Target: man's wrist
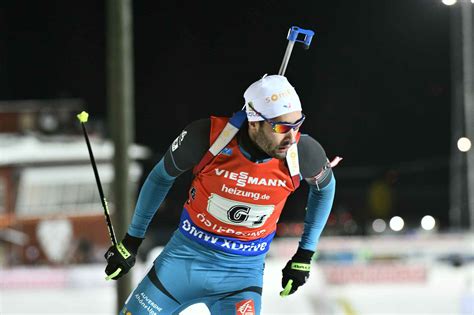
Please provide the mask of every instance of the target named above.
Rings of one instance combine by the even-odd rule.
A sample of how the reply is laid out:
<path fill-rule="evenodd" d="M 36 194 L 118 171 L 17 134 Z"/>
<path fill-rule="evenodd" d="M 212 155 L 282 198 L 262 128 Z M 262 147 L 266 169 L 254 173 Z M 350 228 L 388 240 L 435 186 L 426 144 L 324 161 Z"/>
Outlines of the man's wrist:
<path fill-rule="evenodd" d="M 122 241 L 122 243 L 127 249 L 127 250 L 131 252 L 135 255 L 137 255 L 138 249 L 144 239 L 145 238 L 140 238 L 129 235 L 131 234 L 126 233 Z"/>
<path fill-rule="evenodd" d="M 293 255 L 292 259 L 293 261 L 304 262 L 311 262 L 313 256 L 315 252 L 313 251 L 301 248 L 298 248 L 297 252 Z"/>

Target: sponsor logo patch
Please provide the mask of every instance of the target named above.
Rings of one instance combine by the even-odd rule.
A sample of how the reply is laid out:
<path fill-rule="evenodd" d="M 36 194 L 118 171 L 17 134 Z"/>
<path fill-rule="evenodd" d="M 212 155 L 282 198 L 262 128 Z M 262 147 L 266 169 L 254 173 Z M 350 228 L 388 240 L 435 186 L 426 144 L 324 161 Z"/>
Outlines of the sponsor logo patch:
<path fill-rule="evenodd" d="M 237 173 L 229 171 L 224 169 L 220 169 L 216 168 L 215 173 L 216 176 L 223 177 L 235 181 L 237 186 L 244 187 L 248 184 L 258 185 L 265 186 L 282 187 L 286 187 L 286 181 L 279 179 L 271 179 L 255 177 L 250 176 L 248 172 L 241 172 Z"/>
<path fill-rule="evenodd" d="M 134 297 L 138 302 L 140 306 L 144 309 L 145 314 L 152 315 L 156 315 L 163 310 L 160 306 L 159 306 L 149 297 L 143 292 L 140 293 L 135 293 Z"/>
<path fill-rule="evenodd" d="M 179 229 L 183 235 L 205 246 L 226 252 L 246 256 L 251 256 L 260 255 L 267 252 L 269 250 L 269 246 L 275 235 L 275 232 L 263 237 L 249 241 L 242 241 L 237 238 L 222 236 L 203 230 L 193 223 L 186 209 L 183 209 L 180 221 L 181 221 Z M 243 235 L 238 231 L 234 231 L 234 236 Z M 254 235 L 257 236 L 261 234 L 258 229 Z M 211 228 L 214 229 L 215 225 Z"/>
<path fill-rule="evenodd" d="M 250 300 L 245 300 L 241 301 L 236 304 L 236 311 L 238 315 L 255 315 L 255 309 L 253 300 L 252 300 L 248 299 Z"/>
<path fill-rule="evenodd" d="M 113 255 L 114 257 L 114 253 L 112 252 L 108 252 L 106 258 L 106 260 L 110 259 Z"/>
<path fill-rule="evenodd" d="M 229 148 L 225 147 L 227 148 L 222 149 L 220 153 L 221 154 L 228 156 L 230 156 L 232 154 L 232 150 L 233 149 Z"/>
<path fill-rule="evenodd" d="M 186 129 L 185 131 L 184 129 L 181 134 L 173 141 L 172 146 L 172 151 L 174 152 L 181 144 L 183 140 L 187 133 Z"/>
<path fill-rule="evenodd" d="M 268 218 L 270 217 L 276 207 L 270 204 L 268 205 L 261 205 L 249 203 L 241 201 L 237 201 L 223 197 L 217 194 L 211 193 L 210 198 L 209 196 L 207 211 L 215 218 L 224 223 L 233 225 L 244 226 L 251 228 L 257 228 L 263 226 Z"/>

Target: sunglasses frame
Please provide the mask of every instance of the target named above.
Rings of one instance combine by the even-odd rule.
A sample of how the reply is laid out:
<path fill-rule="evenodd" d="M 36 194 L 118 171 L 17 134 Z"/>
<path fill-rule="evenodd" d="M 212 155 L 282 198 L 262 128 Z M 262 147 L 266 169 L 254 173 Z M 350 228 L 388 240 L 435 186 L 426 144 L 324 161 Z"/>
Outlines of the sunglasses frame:
<path fill-rule="evenodd" d="M 251 103 L 249 101 L 248 105 L 250 108 L 262 118 L 263 118 L 265 122 L 269 123 L 272 127 L 272 131 L 276 133 L 282 134 L 286 134 L 287 133 L 292 129 L 296 131 L 296 130 L 300 128 L 305 119 L 305 116 L 302 112 L 302 117 L 297 121 L 295 123 L 283 122 L 276 122 L 271 120 L 267 118 L 262 114 L 256 110 L 254 108 Z M 291 127 L 285 132 L 280 132 L 276 131 L 276 126 L 279 126 L 277 125 Z"/>

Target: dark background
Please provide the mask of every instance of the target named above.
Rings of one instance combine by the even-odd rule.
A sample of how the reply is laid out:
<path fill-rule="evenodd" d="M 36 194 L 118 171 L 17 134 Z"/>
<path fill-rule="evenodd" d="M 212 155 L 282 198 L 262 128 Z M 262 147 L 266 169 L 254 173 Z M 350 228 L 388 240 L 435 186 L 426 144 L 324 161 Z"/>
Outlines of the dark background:
<path fill-rule="evenodd" d="M 316 32 L 309 51 L 296 44 L 286 74 L 299 93 L 307 119 L 301 131 L 310 134 L 323 145 L 330 160 L 337 155 L 345 158 L 335 170 L 338 185 L 332 214 L 349 213 L 358 224 L 358 231 L 363 232 L 373 214 L 367 199 L 371 183 L 383 178 L 393 195 L 389 216 L 400 215 L 417 225 L 422 215 L 431 214 L 440 220 L 441 228 L 448 227 L 448 201 L 449 183 L 448 162 L 450 147 L 450 85 L 449 8 L 437 0 L 377 0 L 337 1 L 133 1 L 134 39 L 135 141 L 151 148 L 156 155 L 146 166 L 147 172 L 189 121 L 211 115 L 229 115 L 242 107 L 244 89 L 265 74 L 277 74 L 288 42 L 285 36 L 292 25 Z M 3 1 L 0 5 L 0 99 L 46 99 L 64 97 L 82 98 L 91 117 L 107 122 L 106 89 L 106 1 Z M 289 201 L 281 222 L 302 221 L 306 187 L 302 187 Z M 185 199 L 189 175 L 183 175 L 172 189 L 168 203 L 175 201 L 178 208 Z M 166 211 L 170 223 L 175 225 L 179 210 Z M 161 222 L 168 222 L 163 214 Z"/>

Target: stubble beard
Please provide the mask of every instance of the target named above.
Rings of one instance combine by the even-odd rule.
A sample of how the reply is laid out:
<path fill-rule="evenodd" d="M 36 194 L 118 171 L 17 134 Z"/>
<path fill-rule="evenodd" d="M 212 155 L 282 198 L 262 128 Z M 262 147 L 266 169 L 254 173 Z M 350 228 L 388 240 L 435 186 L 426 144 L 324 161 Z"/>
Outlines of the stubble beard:
<path fill-rule="evenodd" d="M 256 133 L 255 137 L 255 141 L 256 143 L 260 149 L 271 157 L 277 159 L 282 160 L 286 159 L 287 151 L 283 152 L 277 152 L 277 146 L 269 141 L 267 137 L 265 137 L 264 133 L 260 131 Z"/>

